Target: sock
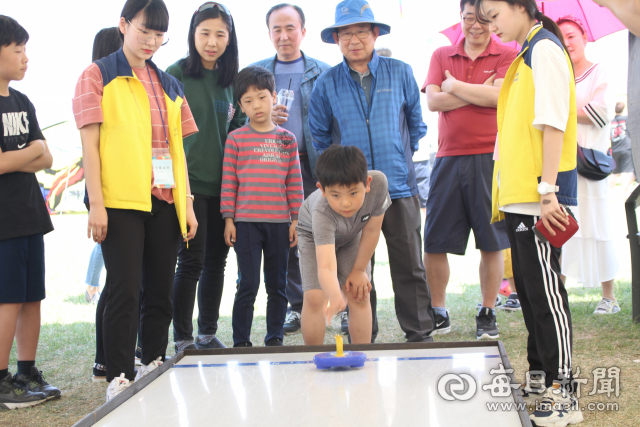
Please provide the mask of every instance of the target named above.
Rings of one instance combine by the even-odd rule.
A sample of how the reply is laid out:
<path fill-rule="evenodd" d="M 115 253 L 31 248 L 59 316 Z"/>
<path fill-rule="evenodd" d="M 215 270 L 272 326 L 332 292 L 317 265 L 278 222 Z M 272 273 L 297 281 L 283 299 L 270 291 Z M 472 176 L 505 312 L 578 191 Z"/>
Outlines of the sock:
<path fill-rule="evenodd" d="M 35 366 L 35 361 L 18 361 L 17 364 L 18 374 L 20 375 L 24 375 L 29 376 L 31 373 L 31 367 Z"/>
<path fill-rule="evenodd" d="M 433 307 L 434 312 L 439 315 L 444 317 L 448 317 L 447 312 L 445 307 Z"/>
<path fill-rule="evenodd" d="M 495 309 L 491 309 L 487 307 L 483 307 L 485 306 L 481 307 L 479 311 L 478 312 L 478 316 L 485 308 L 491 310 L 492 315 L 495 316 L 496 312 L 495 313 Z"/>
<path fill-rule="evenodd" d="M 9 373 L 8 367 L 7 369 L 0 370 L 0 380 L 3 380 Z"/>

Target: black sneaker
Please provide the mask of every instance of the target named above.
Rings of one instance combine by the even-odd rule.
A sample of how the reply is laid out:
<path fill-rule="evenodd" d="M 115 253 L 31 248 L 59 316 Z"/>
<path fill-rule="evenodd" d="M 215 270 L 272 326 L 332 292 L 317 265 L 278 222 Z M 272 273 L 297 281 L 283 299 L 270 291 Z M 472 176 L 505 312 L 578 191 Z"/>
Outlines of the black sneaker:
<path fill-rule="evenodd" d="M 348 313 L 345 311 L 339 314 L 341 326 L 341 333 L 345 335 L 349 335 L 349 320 Z"/>
<path fill-rule="evenodd" d="M 522 309 L 521 308 L 517 293 L 513 292 L 509 296 L 504 305 L 500 306 L 501 307 L 496 307 L 496 309 L 500 309 L 506 312 L 514 312 Z"/>
<path fill-rule="evenodd" d="M 228 348 L 214 335 L 209 336 L 197 336 L 195 343 L 195 347 L 198 349 L 213 349 Z"/>
<path fill-rule="evenodd" d="M 282 340 L 278 338 L 272 338 L 272 339 L 266 342 L 265 341 L 265 346 L 282 346 L 284 345 Z"/>
<path fill-rule="evenodd" d="M 43 393 L 39 392 L 30 392 L 26 384 L 16 381 L 9 372 L 6 377 L 0 380 L 0 409 L 6 409 L 8 410 L 33 406 L 44 402 L 47 400 L 47 396 Z"/>
<path fill-rule="evenodd" d="M 61 398 L 61 391 L 45 381 L 41 371 L 36 366 L 31 366 L 29 375 L 17 374 L 14 377 L 14 382 L 17 382 L 26 385 L 28 391 L 35 393 L 44 393 L 47 400 Z"/>
<path fill-rule="evenodd" d="M 196 345 L 193 340 L 188 340 L 184 341 L 174 342 L 175 353 L 177 354 L 185 350 L 195 350 L 199 348 Z"/>
<path fill-rule="evenodd" d="M 239 348 L 252 347 L 252 343 L 250 342 L 241 342 L 243 343 L 234 344 L 234 348 Z"/>
<path fill-rule="evenodd" d="M 476 318 L 477 330 L 476 335 L 477 339 L 494 339 L 499 338 L 499 332 L 497 324 L 495 315 L 490 308 L 483 307 L 480 311 Z"/>
<path fill-rule="evenodd" d="M 94 362 L 92 381 L 95 382 L 99 382 L 106 381 L 106 366 L 101 364 L 95 363 Z"/>
<path fill-rule="evenodd" d="M 434 317 L 434 322 L 435 326 L 433 331 L 431 332 L 430 336 L 441 334 L 448 334 L 451 330 L 451 326 L 448 309 L 446 312 L 447 316 L 443 316 L 439 314 L 434 312 L 435 316 Z"/>
<path fill-rule="evenodd" d="M 292 334 L 300 331 L 301 327 L 301 320 L 300 313 L 294 311 L 290 311 L 287 316 L 283 328 L 285 334 Z"/>

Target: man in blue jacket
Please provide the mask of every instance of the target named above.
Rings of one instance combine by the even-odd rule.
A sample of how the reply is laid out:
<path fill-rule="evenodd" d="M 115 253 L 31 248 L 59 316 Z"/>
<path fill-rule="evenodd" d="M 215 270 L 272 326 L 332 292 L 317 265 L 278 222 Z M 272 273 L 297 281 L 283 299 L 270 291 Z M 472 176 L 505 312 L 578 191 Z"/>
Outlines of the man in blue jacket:
<path fill-rule="evenodd" d="M 428 341 L 434 327 L 430 294 L 421 255 L 421 229 L 420 205 L 412 156 L 418 148 L 420 139 L 426 135 L 427 126 L 423 123 L 418 88 L 410 65 L 397 60 L 378 56 L 374 45 L 378 36 L 388 34 L 391 27 L 376 21 L 368 3 L 363 0 L 345 0 L 337 5 L 334 25 L 322 31 L 322 41 L 338 44 L 345 59 L 318 78 L 309 104 L 309 124 L 314 147 L 319 154 L 332 144 L 353 145 L 361 149 L 367 158 L 369 169 L 381 171 L 387 176 L 392 205 L 386 212 L 382 228 L 387 243 L 397 318 L 409 342 Z M 377 334 L 377 323 L 375 313 L 375 287 L 370 296 L 374 316 L 372 342 Z"/>
<path fill-rule="evenodd" d="M 329 65 L 305 55 L 299 48 L 306 33 L 304 13 L 300 7 L 286 3 L 282 3 L 272 7 L 267 13 L 266 20 L 271 40 L 277 52 L 276 56 L 251 64 L 262 66 L 274 74 L 276 82 L 276 92 L 289 88 L 294 91 L 294 103 L 287 109 L 282 105 L 276 105 L 272 114 L 272 121 L 293 133 L 296 137 L 298 146 L 305 199 L 316 189 L 316 180 L 314 171 L 317 155 L 312 144 L 308 120 L 309 103 L 313 87 L 320 74 L 329 69 Z M 285 334 L 295 333 L 301 329 L 300 315 L 303 303 L 303 293 L 296 246 L 290 250 L 287 279 L 286 294 L 290 307 L 284 326 Z"/>

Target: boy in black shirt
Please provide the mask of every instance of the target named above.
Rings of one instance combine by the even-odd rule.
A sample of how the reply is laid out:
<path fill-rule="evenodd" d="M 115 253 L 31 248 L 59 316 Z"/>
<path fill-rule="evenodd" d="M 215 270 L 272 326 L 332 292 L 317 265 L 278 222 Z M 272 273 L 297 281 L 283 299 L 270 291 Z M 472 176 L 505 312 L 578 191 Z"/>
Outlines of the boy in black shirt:
<path fill-rule="evenodd" d="M 11 18 L 0 14 L 0 233 L 0 409 L 11 409 L 31 406 L 52 398 L 59 398 L 61 391 L 45 382 L 41 373 L 34 364 L 40 329 L 40 305 L 45 296 L 44 242 L 43 235 L 54 229 L 34 173 L 52 166 L 52 157 L 38 124 L 33 105 L 25 95 L 9 87 L 10 80 L 23 80 L 27 67 L 25 47 L 29 37 L 27 31 Z M 18 346 L 18 373 L 12 377 L 8 370 L 8 363 L 14 336 Z"/>

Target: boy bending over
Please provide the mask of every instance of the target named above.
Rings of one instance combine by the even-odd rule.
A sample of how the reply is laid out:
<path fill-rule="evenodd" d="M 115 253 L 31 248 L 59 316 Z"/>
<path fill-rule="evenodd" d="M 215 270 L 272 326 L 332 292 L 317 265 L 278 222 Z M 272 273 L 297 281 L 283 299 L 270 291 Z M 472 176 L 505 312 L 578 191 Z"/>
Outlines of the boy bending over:
<path fill-rule="evenodd" d="M 385 211 L 391 204 L 386 176 L 380 171 L 367 171 L 367 161 L 360 149 L 350 146 L 332 145 L 318 159 L 316 169 L 319 189 L 310 195 L 300 209 L 298 226 L 298 242 L 304 297 L 301 321 L 304 343 L 310 345 L 323 344 L 325 332 L 325 321 L 329 322 L 334 315 L 344 310 L 345 304 L 349 306 L 349 333 L 353 344 L 371 343 L 372 316 L 369 295 L 371 288 L 371 268 L 370 261 L 378 242 Z"/>

